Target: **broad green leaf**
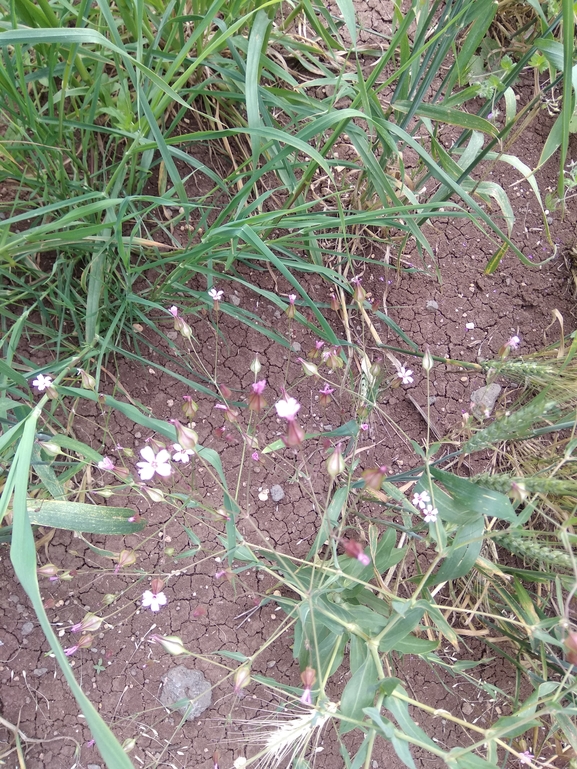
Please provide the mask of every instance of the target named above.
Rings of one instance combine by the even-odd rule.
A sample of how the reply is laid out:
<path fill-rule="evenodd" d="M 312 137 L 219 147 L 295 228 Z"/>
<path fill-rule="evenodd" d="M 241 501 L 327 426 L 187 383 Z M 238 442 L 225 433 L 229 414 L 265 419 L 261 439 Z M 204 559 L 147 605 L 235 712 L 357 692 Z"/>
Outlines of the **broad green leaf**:
<path fill-rule="evenodd" d="M 407 608 L 403 616 L 396 612 L 392 613 L 388 623 L 384 632 L 381 636 L 379 644 L 379 651 L 386 654 L 396 648 L 396 644 L 407 637 L 415 628 L 419 623 L 425 613 L 427 606 L 422 602 L 418 602 L 418 604 L 411 608 Z"/>
<path fill-rule="evenodd" d="M 383 737 L 391 742 L 397 755 L 405 765 L 411 769 L 416 769 L 415 764 L 411 755 L 408 743 L 397 736 L 394 724 L 388 719 L 382 716 L 376 708 L 372 707 L 368 707 L 364 709 L 364 713 L 369 716 Z"/>
<path fill-rule="evenodd" d="M 501 519 L 513 524 L 517 524 L 517 518 L 512 505 L 508 497 L 498 492 L 483 488 L 466 479 L 431 466 L 430 471 L 432 476 L 443 484 L 453 499 L 454 504 L 464 509 L 478 514 Z"/>
<path fill-rule="evenodd" d="M 133 523 L 127 520 L 135 515 L 133 509 L 113 507 L 58 500 L 27 499 L 27 512 L 30 523 L 49 527 L 95 534 L 130 534 L 141 530 L 147 525 L 147 521 L 142 519 Z"/>
<path fill-rule="evenodd" d="M 484 527 L 483 517 L 479 516 L 476 520 L 460 526 L 442 564 L 438 571 L 432 575 L 426 583 L 427 587 L 464 576 L 471 571 L 479 555 L 483 543 Z"/>
<path fill-rule="evenodd" d="M 364 709 L 372 704 L 375 695 L 377 678 L 377 672 L 373 658 L 371 654 L 367 654 L 364 661 L 348 682 L 342 694 L 341 700 L 340 713 L 347 718 L 353 719 L 360 722 L 364 717 Z M 355 724 L 342 720 L 340 726 L 340 733 L 345 734 L 355 728 Z"/>

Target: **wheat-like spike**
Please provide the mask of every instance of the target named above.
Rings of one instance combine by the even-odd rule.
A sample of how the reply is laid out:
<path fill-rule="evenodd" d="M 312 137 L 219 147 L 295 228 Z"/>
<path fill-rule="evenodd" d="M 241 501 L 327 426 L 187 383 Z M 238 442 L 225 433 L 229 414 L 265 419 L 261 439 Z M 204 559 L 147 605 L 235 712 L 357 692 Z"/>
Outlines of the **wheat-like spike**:
<path fill-rule="evenodd" d="M 537 540 L 523 536 L 520 530 L 518 535 L 513 533 L 513 530 L 505 532 L 496 532 L 492 534 L 492 539 L 497 543 L 512 553 L 523 557 L 531 561 L 538 561 L 546 564 L 556 569 L 562 569 L 573 572 L 573 557 L 566 552 L 538 542 Z"/>
<path fill-rule="evenodd" d="M 488 473 L 482 473 L 470 479 L 475 483 L 486 488 L 498 491 L 505 494 L 508 494 L 515 490 L 513 484 L 530 494 L 537 493 L 558 496 L 577 496 L 577 481 L 538 476 L 524 477 L 517 477 L 505 474 L 498 474 L 492 475 Z"/>
<path fill-rule="evenodd" d="M 544 401 L 540 399 L 534 399 L 530 403 L 507 416 L 497 420 L 484 429 L 480 430 L 467 441 L 463 447 L 463 454 L 469 454 L 481 450 L 501 441 L 512 440 L 525 436 L 533 424 L 557 407 L 557 403 L 553 401 Z"/>

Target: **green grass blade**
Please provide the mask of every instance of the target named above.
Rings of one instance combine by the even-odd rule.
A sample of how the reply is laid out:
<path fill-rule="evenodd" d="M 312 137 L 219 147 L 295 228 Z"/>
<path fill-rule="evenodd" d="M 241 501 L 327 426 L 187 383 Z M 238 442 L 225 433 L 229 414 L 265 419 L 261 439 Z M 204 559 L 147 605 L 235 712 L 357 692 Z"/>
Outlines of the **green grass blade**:
<path fill-rule="evenodd" d="M 14 515 L 10 556 L 15 573 L 31 601 L 40 624 L 53 653 L 85 717 L 103 759 L 110 769 L 133 769 L 131 762 L 112 732 L 82 690 L 77 681 L 44 609 L 37 578 L 36 565 L 36 553 L 30 520 L 28 516 L 26 495 L 37 420 L 41 414 L 40 409 L 35 409 L 25 423 L 22 436 L 13 465 L 16 478 L 13 507 Z"/>

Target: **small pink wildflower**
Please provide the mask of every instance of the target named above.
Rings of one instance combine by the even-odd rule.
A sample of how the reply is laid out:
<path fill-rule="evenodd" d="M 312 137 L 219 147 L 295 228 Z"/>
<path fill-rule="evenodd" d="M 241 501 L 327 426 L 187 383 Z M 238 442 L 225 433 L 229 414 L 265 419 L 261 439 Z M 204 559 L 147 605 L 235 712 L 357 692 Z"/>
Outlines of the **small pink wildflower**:
<path fill-rule="evenodd" d="M 178 317 L 179 310 L 178 309 L 176 306 L 170 306 L 172 307 L 168 308 L 168 312 L 175 318 Z"/>
<path fill-rule="evenodd" d="M 322 350 L 320 349 L 324 346 L 325 342 L 321 340 L 316 340 L 315 342 L 315 346 L 316 350 Z"/>
<path fill-rule="evenodd" d="M 423 511 L 424 518 L 425 522 L 430 523 L 436 523 L 438 515 L 438 510 L 431 505 L 432 504 L 427 504 Z"/>
<path fill-rule="evenodd" d="M 97 465 L 98 468 L 105 471 L 112 471 L 115 469 L 115 465 L 112 459 L 107 456 L 105 456 Z"/>
<path fill-rule="evenodd" d="M 172 469 L 169 463 L 170 459 L 170 453 L 165 449 L 161 449 L 156 455 L 151 445 L 148 445 L 139 451 L 144 461 L 137 462 L 138 472 L 141 479 L 145 481 L 151 480 L 155 474 L 165 477 L 170 476 Z"/>
<path fill-rule="evenodd" d="M 183 464 L 188 464 L 190 457 L 194 455 L 194 450 L 189 449 L 185 449 L 178 443 L 176 443 L 172 445 L 176 453 L 172 456 L 173 461 L 180 462 Z"/>
<path fill-rule="evenodd" d="M 330 387 L 328 383 L 325 383 L 324 388 L 319 390 L 320 395 L 319 402 L 322 407 L 326 407 L 331 401 L 331 396 L 335 389 Z"/>
<path fill-rule="evenodd" d="M 164 592 L 152 592 L 150 589 L 143 592 L 142 601 L 142 606 L 145 608 L 150 608 L 154 612 L 158 612 L 162 606 L 166 605 L 167 599 Z"/>
<path fill-rule="evenodd" d="M 341 539 L 341 543 L 346 554 L 347 555 L 352 558 L 356 558 L 359 562 L 365 566 L 370 565 L 370 557 L 365 553 L 361 544 L 357 540 Z"/>
<path fill-rule="evenodd" d="M 429 494 L 426 490 L 419 493 L 415 493 L 412 499 L 412 504 L 416 507 L 420 508 L 421 510 L 425 509 L 426 505 L 432 500 Z"/>
<path fill-rule="evenodd" d="M 534 757 L 534 756 L 529 750 L 525 750 L 523 753 L 519 754 L 519 763 L 522 765 L 530 765 L 531 762 Z"/>
<path fill-rule="evenodd" d="M 297 297 L 295 294 L 289 294 L 288 299 L 289 303 L 284 312 L 291 321 L 295 316 L 295 304 Z"/>
<path fill-rule="evenodd" d="M 369 427 L 368 423 L 361 423 L 360 425 L 360 429 L 365 432 L 368 431 Z"/>
<path fill-rule="evenodd" d="M 259 412 L 267 406 L 265 399 L 261 396 L 266 386 L 266 379 L 251 384 L 251 392 L 248 398 L 248 406 L 251 411 Z"/>
<path fill-rule="evenodd" d="M 254 451 L 251 456 L 251 458 L 255 461 L 259 461 L 259 453 L 258 451 Z"/>
<path fill-rule="evenodd" d="M 32 381 L 32 385 L 37 388 L 40 393 L 46 390 L 52 386 L 53 378 L 49 375 L 38 374 L 36 378 Z"/>
<path fill-rule="evenodd" d="M 407 369 L 402 365 L 399 370 L 397 375 L 401 380 L 402 384 L 406 385 L 413 383 L 412 370 Z"/>
<path fill-rule="evenodd" d="M 510 349 L 515 350 L 520 346 L 521 342 L 520 336 L 514 335 L 506 342 L 506 347 L 507 345 Z"/>
<path fill-rule="evenodd" d="M 208 295 L 215 303 L 221 301 L 223 296 L 223 290 L 218 290 L 214 288 L 212 288 L 208 291 Z"/>
<path fill-rule="evenodd" d="M 298 412 L 301 407 L 297 400 L 287 395 L 286 394 L 285 398 L 276 403 L 275 406 L 278 416 L 285 419 L 289 422 L 294 421 Z"/>

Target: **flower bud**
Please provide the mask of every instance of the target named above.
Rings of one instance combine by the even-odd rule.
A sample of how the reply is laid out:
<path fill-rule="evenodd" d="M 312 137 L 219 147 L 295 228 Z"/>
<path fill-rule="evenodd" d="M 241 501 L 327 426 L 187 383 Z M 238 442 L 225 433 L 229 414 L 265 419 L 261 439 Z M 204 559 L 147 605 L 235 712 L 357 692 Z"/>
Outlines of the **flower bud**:
<path fill-rule="evenodd" d="M 301 673 L 301 680 L 305 688 L 312 688 L 316 680 L 316 670 L 309 666 Z"/>
<path fill-rule="evenodd" d="M 341 308 L 340 302 L 339 302 L 337 297 L 334 293 L 330 293 L 330 306 L 333 311 L 338 312 Z"/>
<path fill-rule="evenodd" d="M 79 648 L 90 648 L 93 644 L 93 636 L 88 633 L 81 636 L 78 641 L 77 646 Z"/>
<path fill-rule="evenodd" d="M 45 577 L 53 577 L 57 575 L 60 569 L 53 564 L 49 563 L 37 569 L 38 575 Z"/>
<path fill-rule="evenodd" d="M 577 665 L 577 633 L 574 632 L 569 634 L 565 640 L 566 658 L 567 662 L 573 665 Z"/>
<path fill-rule="evenodd" d="M 432 355 L 431 355 L 429 347 L 427 345 L 422 361 L 422 368 L 428 373 L 433 367 L 434 363 Z"/>
<path fill-rule="evenodd" d="M 373 468 L 365 470 L 361 475 L 365 483 L 365 487 L 378 491 L 381 490 L 382 484 L 387 475 L 391 472 L 388 467 L 383 465 L 378 468 Z"/>
<path fill-rule="evenodd" d="M 183 644 L 182 640 L 177 636 L 163 636 L 157 634 L 149 636 L 149 641 L 162 646 L 165 651 L 174 656 L 187 653 L 187 651 Z"/>
<path fill-rule="evenodd" d="M 122 744 L 122 750 L 126 753 L 128 753 L 132 751 L 136 745 L 136 739 L 134 738 L 127 738 Z"/>
<path fill-rule="evenodd" d="M 80 623 L 73 625 L 70 629 L 72 633 L 81 632 L 96 632 L 100 627 L 103 621 L 101 618 L 90 612 L 88 612 Z"/>
<path fill-rule="evenodd" d="M 288 426 L 287 435 L 283 437 L 283 441 L 287 447 L 294 448 L 301 445 L 305 438 L 304 430 L 297 424 L 296 420 L 293 419 L 288 421 Z"/>
<path fill-rule="evenodd" d="M 262 368 L 262 366 L 259 359 L 257 355 L 253 360 L 250 365 L 250 369 L 255 376 L 258 376 Z"/>
<path fill-rule="evenodd" d="M 353 295 L 353 300 L 359 304 L 362 304 L 366 297 L 366 292 L 361 284 L 361 279 L 357 277 L 352 279 L 351 282 L 354 286 Z"/>
<path fill-rule="evenodd" d="M 148 496 L 152 502 L 160 502 L 164 501 L 165 496 L 163 491 L 159 489 L 155 488 L 150 488 L 143 485 L 141 488 Z"/>
<path fill-rule="evenodd" d="M 184 427 L 178 420 L 173 419 L 169 422 L 175 427 L 177 435 L 177 442 L 183 449 L 188 450 L 194 449 L 198 443 L 198 436 L 196 432 L 188 427 Z"/>
<path fill-rule="evenodd" d="M 119 479 L 123 480 L 127 480 L 131 476 L 131 472 L 128 468 L 122 467 L 115 467 L 114 469 L 114 473 Z"/>
<path fill-rule="evenodd" d="M 345 471 L 345 463 L 341 451 L 341 445 L 340 443 L 334 448 L 333 452 L 327 461 L 327 471 L 330 477 L 334 480 L 337 476 Z"/>
<path fill-rule="evenodd" d="M 194 401 L 190 395 L 183 396 L 184 403 L 182 409 L 184 416 L 191 420 L 194 418 L 198 410 L 198 404 Z"/>
<path fill-rule="evenodd" d="M 290 294 L 288 298 L 289 299 L 289 303 L 285 309 L 285 313 L 290 320 L 294 319 L 295 315 L 295 307 L 296 295 Z"/>
<path fill-rule="evenodd" d="M 53 400 L 57 400 L 59 396 L 57 391 L 53 386 L 49 386 L 46 390 L 46 394 L 48 398 Z"/>
<path fill-rule="evenodd" d="M 153 437 L 149 437 L 146 442 L 153 448 L 155 453 L 157 453 L 166 448 L 166 444 L 161 441 Z"/>
<path fill-rule="evenodd" d="M 45 442 L 40 442 L 40 445 L 43 451 L 49 456 L 54 457 L 61 453 L 61 450 L 59 445 L 52 441 Z"/>
<path fill-rule="evenodd" d="M 342 538 L 341 543 L 345 552 L 349 557 L 357 559 L 365 566 L 370 563 L 370 557 L 365 553 L 361 544 L 358 541 Z"/>
<path fill-rule="evenodd" d="M 108 606 L 112 604 L 116 601 L 117 597 L 117 595 L 113 594 L 105 594 L 102 599 L 102 603 L 106 606 Z"/>
<path fill-rule="evenodd" d="M 250 668 L 248 665 L 244 665 L 237 669 L 234 678 L 234 693 L 238 695 L 242 689 L 246 687 L 250 683 L 251 679 L 250 672 Z"/>
<path fill-rule="evenodd" d="M 316 365 L 305 360 L 299 357 L 298 360 L 301 364 L 303 369 L 304 374 L 309 377 L 312 376 L 318 377 L 319 375 L 318 370 Z"/>
<path fill-rule="evenodd" d="M 154 578 L 151 582 L 150 589 L 152 593 L 156 595 L 162 591 L 164 587 L 164 581 L 159 578 Z"/>
<path fill-rule="evenodd" d="M 383 374 L 383 367 L 382 362 L 378 361 L 373 363 L 370 368 L 370 372 L 371 376 L 375 379 L 380 379 Z"/>
<path fill-rule="evenodd" d="M 84 389 L 96 391 L 96 382 L 95 378 L 79 367 L 77 370 L 79 375 L 81 376 L 82 385 Z"/>
<path fill-rule="evenodd" d="M 228 400 L 231 399 L 233 394 L 231 390 L 227 385 L 223 384 L 222 383 L 219 387 L 222 397 Z"/>
<path fill-rule="evenodd" d="M 137 559 L 136 553 L 132 550 L 124 549 L 116 556 L 118 563 L 115 569 L 115 573 L 118 573 L 119 569 L 124 567 L 133 565 Z"/>

